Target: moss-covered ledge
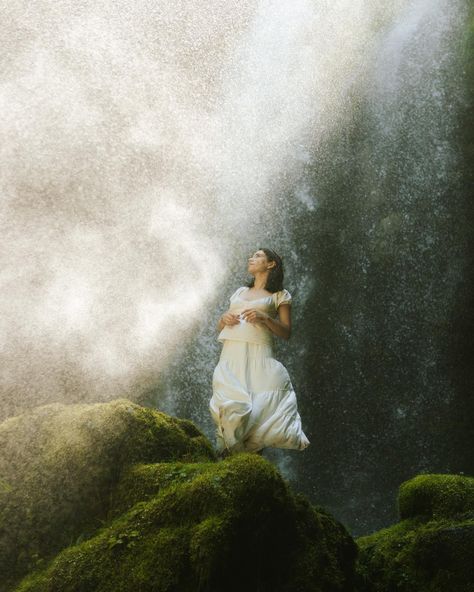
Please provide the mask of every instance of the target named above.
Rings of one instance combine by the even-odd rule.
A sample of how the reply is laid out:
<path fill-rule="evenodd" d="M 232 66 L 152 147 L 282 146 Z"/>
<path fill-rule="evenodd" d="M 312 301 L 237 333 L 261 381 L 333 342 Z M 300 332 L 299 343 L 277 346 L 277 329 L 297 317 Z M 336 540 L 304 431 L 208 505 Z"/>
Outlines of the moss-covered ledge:
<path fill-rule="evenodd" d="M 391 592 L 395 590 L 402 592 L 474 592 L 474 478 L 461 475 L 423 474 L 415 477 L 401 484 L 398 495 L 398 508 L 401 521 L 397 524 L 356 540 L 359 548 L 357 589 L 361 592 Z"/>
<path fill-rule="evenodd" d="M 217 463 L 168 463 L 136 465 L 125 474 L 115 499 L 117 517 L 90 539 L 61 552 L 45 570 L 26 577 L 16 592 L 82 592 L 89 591 L 106 592 L 153 591 L 206 592 L 238 591 L 299 592 L 352 591 L 356 545 L 342 525 L 321 508 L 315 508 L 300 494 L 295 495 L 273 465 L 257 454 L 239 453 Z"/>
<path fill-rule="evenodd" d="M 210 443 L 192 422 L 171 417 L 159 411 L 140 406 L 126 399 L 118 399 L 107 403 L 66 405 L 57 403 L 41 406 L 21 415 L 7 419 L 0 426 L 0 592 L 5 592 L 22 576 L 54 555 L 60 550 L 93 533 L 104 524 L 108 517 L 111 496 L 124 471 L 138 462 L 142 463 L 163 461 L 210 462 L 217 459 Z"/>

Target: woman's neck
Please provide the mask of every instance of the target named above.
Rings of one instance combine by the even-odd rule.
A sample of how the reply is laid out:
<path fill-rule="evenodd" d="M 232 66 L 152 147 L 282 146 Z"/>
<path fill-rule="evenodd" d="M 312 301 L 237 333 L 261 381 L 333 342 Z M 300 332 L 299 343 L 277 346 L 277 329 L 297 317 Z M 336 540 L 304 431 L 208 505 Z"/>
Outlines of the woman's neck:
<path fill-rule="evenodd" d="M 254 283 L 253 288 L 256 290 L 264 290 L 267 280 L 267 274 L 265 277 L 261 278 L 256 278 L 254 281 Z"/>

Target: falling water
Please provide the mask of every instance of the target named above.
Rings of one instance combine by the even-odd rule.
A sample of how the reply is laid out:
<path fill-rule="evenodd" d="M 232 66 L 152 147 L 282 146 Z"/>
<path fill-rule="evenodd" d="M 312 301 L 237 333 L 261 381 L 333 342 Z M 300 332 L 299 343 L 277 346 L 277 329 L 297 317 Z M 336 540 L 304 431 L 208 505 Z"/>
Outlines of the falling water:
<path fill-rule="evenodd" d="M 2 133 L 1 334 L 2 343 L 1 418 L 50 401 L 91 402 L 124 396 L 194 420 L 211 439 L 214 435 L 208 411 L 212 372 L 219 355 L 215 326 L 231 292 L 245 280 L 245 260 L 250 250 L 268 245 L 283 253 L 287 286 L 294 297 L 292 341 L 279 345 L 278 353 L 293 377 L 303 420 L 313 446 L 302 455 L 274 450 L 268 453 L 285 475 L 317 502 L 324 503 L 357 533 L 389 521 L 394 515 L 386 510 L 392 489 L 375 491 L 369 465 L 387 412 L 391 413 L 389 434 L 410 437 L 433 395 L 448 404 L 454 388 L 436 365 L 465 260 L 450 221 L 462 210 L 462 200 L 453 188 L 460 156 L 454 129 L 462 100 L 462 70 L 458 42 L 467 18 L 464 2 L 396 0 L 387 6 L 375 1 L 208 1 L 197 3 L 70 2 L 61 0 L 31 11 L 27 2 L 15 1 L 4 6 L 0 129 Z M 421 438 L 418 449 L 426 450 L 415 470 L 430 469 L 433 455 L 429 439 Z M 371 375 L 370 364 L 384 346 L 391 352 L 390 362 Z M 389 383 L 408 388 L 388 405 Z M 413 352 L 412 364 L 400 374 L 404 348 Z M 436 254 L 444 247 L 452 264 L 445 268 Z M 435 338 L 426 322 L 412 327 L 421 317 L 440 329 Z M 375 407 L 385 409 L 364 423 L 361 418 Z M 391 293 L 383 313 L 374 306 Z"/>

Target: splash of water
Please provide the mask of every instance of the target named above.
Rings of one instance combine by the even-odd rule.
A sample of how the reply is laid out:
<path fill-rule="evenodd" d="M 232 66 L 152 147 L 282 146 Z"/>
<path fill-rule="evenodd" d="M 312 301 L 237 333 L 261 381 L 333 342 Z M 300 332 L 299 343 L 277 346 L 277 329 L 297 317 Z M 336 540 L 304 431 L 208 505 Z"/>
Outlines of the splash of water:
<path fill-rule="evenodd" d="M 384 32 L 405 12 L 408 2 L 400 0 L 385 7 L 374 1 L 253 1 L 207 0 L 198 5 L 181 2 L 146 4 L 126 2 L 103 3 L 58 1 L 34 12 L 19 0 L 10 4 L 2 25 L 6 47 L 0 93 L 2 145 L 2 268 L 1 339 L 3 358 L 1 417 L 25 407 L 54 400 L 100 400 L 134 393 L 155 383 L 168 363 L 180 353 L 180 345 L 227 278 L 229 267 L 228 249 L 240 250 L 234 238 L 236 231 L 245 248 L 260 236 L 259 220 L 270 208 L 281 207 L 281 192 L 297 182 L 308 158 L 350 117 L 354 88 L 363 86 Z M 416 26 L 416 20 L 400 22 L 400 34 L 391 32 L 393 43 Z M 311 207 L 313 200 L 303 190 L 299 197 Z"/>

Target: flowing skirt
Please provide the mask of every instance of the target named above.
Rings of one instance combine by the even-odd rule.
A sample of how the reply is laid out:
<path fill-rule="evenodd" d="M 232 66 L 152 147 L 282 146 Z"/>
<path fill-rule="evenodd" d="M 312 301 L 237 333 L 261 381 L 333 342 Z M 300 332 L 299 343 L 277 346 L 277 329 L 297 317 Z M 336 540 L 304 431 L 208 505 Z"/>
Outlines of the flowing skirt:
<path fill-rule="evenodd" d="M 302 429 L 300 416 L 297 407 L 296 395 L 286 368 L 273 357 L 272 346 L 241 341 L 224 340 L 219 361 L 213 373 L 213 394 L 208 405 L 216 427 L 216 447 L 219 452 L 224 450 L 257 452 L 267 447 L 271 447 L 302 450 L 310 444 Z"/>

